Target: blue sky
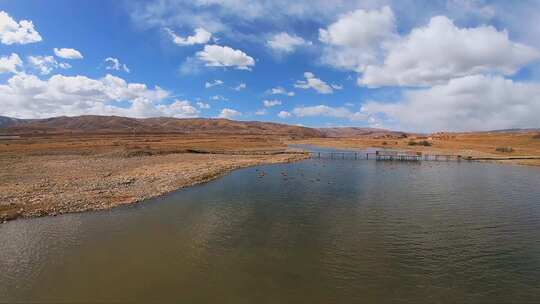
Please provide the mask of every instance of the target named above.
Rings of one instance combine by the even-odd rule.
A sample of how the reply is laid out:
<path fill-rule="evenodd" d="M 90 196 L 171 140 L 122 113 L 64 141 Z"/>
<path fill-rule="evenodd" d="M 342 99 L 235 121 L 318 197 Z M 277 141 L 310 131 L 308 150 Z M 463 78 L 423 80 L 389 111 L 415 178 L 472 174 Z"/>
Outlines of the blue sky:
<path fill-rule="evenodd" d="M 481 130 L 540 126 L 540 84 L 538 78 L 540 51 L 540 30 L 534 22 L 540 18 L 540 5 L 536 0 L 520 2 L 467 0 L 413 1 L 372 0 L 366 1 L 256 1 L 234 0 L 84 1 L 19 1 L 0 1 L 0 115 L 28 118 L 92 114 L 140 117 L 166 116 L 183 117 L 222 117 L 241 120 L 259 120 L 318 127 L 344 126 L 379 127 L 415 131 L 448 131 Z"/>

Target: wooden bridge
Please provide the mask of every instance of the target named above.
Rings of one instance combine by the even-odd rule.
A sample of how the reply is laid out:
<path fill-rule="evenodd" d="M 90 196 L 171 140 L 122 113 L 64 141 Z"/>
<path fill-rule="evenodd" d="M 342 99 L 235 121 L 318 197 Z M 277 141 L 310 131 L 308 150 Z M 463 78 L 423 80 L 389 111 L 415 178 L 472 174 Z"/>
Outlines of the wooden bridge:
<path fill-rule="evenodd" d="M 340 152 L 310 152 L 312 158 L 327 159 L 337 159 L 360 160 L 368 160 L 373 159 L 379 161 L 406 161 L 410 162 L 429 161 L 452 161 L 473 160 L 472 158 L 459 155 L 431 154 L 425 154 L 421 152 L 401 151 L 385 151 L 365 152 L 344 151 Z"/>

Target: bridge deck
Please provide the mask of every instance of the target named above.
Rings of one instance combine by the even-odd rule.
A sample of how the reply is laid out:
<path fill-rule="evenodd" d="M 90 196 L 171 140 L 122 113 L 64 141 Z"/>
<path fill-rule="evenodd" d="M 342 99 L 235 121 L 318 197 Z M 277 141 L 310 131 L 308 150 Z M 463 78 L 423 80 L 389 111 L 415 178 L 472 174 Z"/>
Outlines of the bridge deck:
<path fill-rule="evenodd" d="M 464 157 L 460 155 L 430 154 L 425 154 L 418 152 L 387 151 L 365 152 L 356 152 L 353 151 L 349 152 L 309 152 L 313 158 L 330 159 L 368 160 L 373 159 L 379 161 L 453 161 L 472 160 L 472 158 Z"/>

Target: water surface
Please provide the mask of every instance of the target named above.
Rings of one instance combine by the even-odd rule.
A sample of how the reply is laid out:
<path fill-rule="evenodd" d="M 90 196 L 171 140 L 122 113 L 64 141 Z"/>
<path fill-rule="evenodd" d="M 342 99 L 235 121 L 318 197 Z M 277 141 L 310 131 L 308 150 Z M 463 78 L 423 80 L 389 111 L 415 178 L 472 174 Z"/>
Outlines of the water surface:
<path fill-rule="evenodd" d="M 539 303 L 540 297 L 540 170 L 536 168 L 476 163 L 395 163 L 342 160 L 309 160 L 300 163 L 266 166 L 243 169 L 212 182 L 187 189 L 135 206 L 108 211 L 13 221 L 0 226 L 0 302 L 118 302 L 255 303 Z"/>

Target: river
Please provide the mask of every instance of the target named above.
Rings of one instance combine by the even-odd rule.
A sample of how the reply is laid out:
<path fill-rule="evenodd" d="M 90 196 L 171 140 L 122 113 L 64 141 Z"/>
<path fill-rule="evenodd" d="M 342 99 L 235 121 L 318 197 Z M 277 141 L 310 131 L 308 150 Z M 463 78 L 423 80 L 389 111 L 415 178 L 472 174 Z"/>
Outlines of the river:
<path fill-rule="evenodd" d="M 239 170 L 209 183 L 188 188 L 133 206 L 104 211 L 11 221 L 0 226 L 0 302 L 128 302 L 229 303 L 540 303 L 540 172 L 538 168 L 482 163 L 433 162 L 413 163 L 313 159 L 296 163 L 254 167 Z"/>

